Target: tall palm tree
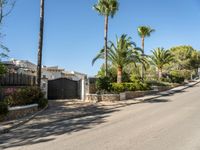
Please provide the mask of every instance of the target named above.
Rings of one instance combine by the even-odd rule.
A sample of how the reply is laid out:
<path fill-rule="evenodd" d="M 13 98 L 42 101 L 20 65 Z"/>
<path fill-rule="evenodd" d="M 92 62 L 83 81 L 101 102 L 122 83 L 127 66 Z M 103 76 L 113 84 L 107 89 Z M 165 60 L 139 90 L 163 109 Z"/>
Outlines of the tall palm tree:
<path fill-rule="evenodd" d="M 104 22 L 104 41 L 105 57 L 104 55 L 105 61 L 105 76 L 107 76 L 108 69 L 107 58 L 108 60 L 107 52 L 108 30 L 108 19 L 110 15 L 113 18 L 117 11 L 119 6 L 118 0 L 98 0 L 98 3 L 93 6 L 94 9 L 101 15 L 105 17 Z"/>
<path fill-rule="evenodd" d="M 142 40 L 142 44 L 143 56 L 145 56 L 145 50 L 144 52 L 145 46 L 145 39 L 146 37 L 150 37 L 152 32 L 155 32 L 155 30 L 148 26 L 139 26 L 137 30 L 138 30 L 138 33 Z M 144 78 L 144 67 L 142 64 L 142 68 L 141 73 L 142 78 Z"/>
<path fill-rule="evenodd" d="M 41 85 L 41 78 L 42 62 L 42 57 L 43 41 L 44 25 L 44 1 L 46 0 L 41 0 L 40 3 L 40 24 L 39 39 L 38 54 L 37 70 L 37 86 L 40 87 Z"/>
<path fill-rule="evenodd" d="M 117 82 L 120 83 L 122 82 L 122 71 L 124 67 L 130 63 L 136 63 L 140 61 L 141 52 L 140 48 L 137 48 L 135 43 L 131 41 L 131 38 L 126 35 L 123 34 L 119 39 L 117 36 L 117 40 L 116 45 L 112 42 L 111 41 L 108 50 L 108 62 L 109 60 L 116 69 L 117 67 Z M 92 63 L 93 65 L 97 59 L 102 59 L 104 58 L 105 50 L 106 49 L 102 49 L 93 60 Z"/>
<path fill-rule="evenodd" d="M 164 66 L 172 61 L 173 61 L 173 56 L 169 50 L 165 50 L 164 48 L 159 48 L 155 49 L 152 51 L 153 55 L 151 57 L 151 61 L 153 64 L 158 70 L 158 75 L 159 81 L 162 77 L 162 73 L 163 69 Z"/>

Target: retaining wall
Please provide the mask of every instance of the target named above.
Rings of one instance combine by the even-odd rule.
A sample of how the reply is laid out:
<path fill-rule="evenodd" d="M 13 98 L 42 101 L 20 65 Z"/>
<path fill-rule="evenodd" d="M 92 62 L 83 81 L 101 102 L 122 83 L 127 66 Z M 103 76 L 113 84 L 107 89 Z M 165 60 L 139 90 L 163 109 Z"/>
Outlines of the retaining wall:
<path fill-rule="evenodd" d="M 30 105 L 24 106 L 11 107 L 9 108 L 9 112 L 7 116 L 6 115 L 5 120 L 11 120 L 23 117 L 27 115 L 32 114 L 38 111 L 38 104 L 34 104 Z"/>

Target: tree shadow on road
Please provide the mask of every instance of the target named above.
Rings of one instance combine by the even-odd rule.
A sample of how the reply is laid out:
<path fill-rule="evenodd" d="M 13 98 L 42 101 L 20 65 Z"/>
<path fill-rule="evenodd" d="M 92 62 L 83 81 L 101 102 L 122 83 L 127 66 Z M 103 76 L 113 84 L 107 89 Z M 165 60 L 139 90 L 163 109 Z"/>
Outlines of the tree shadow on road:
<path fill-rule="evenodd" d="M 74 107 L 68 108 L 61 103 L 57 106 L 50 106 L 50 108 L 40 115 L 38 116 L 30 122 L 14 130 L 9 132 L 10 133 L 0 135 L 0 149 L 2 148 L 6 148 L 20 146 L 24 146 L 39 143 L 55 140 L 57 136 L 65 134 L 70 134 L 78 131 L 92 128 L 97 125 L 106 122 L 106 117 L 108 117 L 110 112 L 111 113 L 119 110 L 115 109 L 106 109 L 102 107 L 95 105 L 81 106 L 73 108 Z M 56 108 L 51 108 L 54 107 Z M 73 113 L 76 112 L 78 113 Z"/>
<path fill-rule="evenodd" d="M 146 103 L 161 103 L 172 102 L 170 100 L 166 99 L 157 98 L 155 99 L 150 100 L 143 102 Z"/>

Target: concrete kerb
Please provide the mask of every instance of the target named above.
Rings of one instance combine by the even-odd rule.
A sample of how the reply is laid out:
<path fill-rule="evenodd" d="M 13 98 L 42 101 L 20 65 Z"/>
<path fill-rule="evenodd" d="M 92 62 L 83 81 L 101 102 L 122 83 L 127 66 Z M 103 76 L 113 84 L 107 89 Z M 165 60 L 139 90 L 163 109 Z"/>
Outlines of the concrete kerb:
<path fill-rule="evenodd" d="M 199 82 L 200 84 L 200 80 L 199 80 L 194 83 L 190 84 L 190 83 L 186 85 L 184 85 L 184 87 L 180 89 L 176 89 L 179 87 L 163 92 L 161 92 L 157 94 L 154 96 L 149 97 L 145 98 L 145 96 L 142 98 L 136 98 L 137 101 L 138 99 L 141 103 L 147 101 L 157 98 L 159 98 L 165 96 L 171 95 L 182 91 L 190 87 L 192 87 L 198 84 Z"/>
<path fill-rule="evenodd" d="M 41 113 L 48 108 L 48 104 L 46 107 L 39 111 L 26 118 L 21 120 L 21 121 L 18 122 L 17 120 L 15 124 L 14 122 L 12 126 L 1 129 L 0 130 L 0 134 L 4 134 L 9 132 L 11 130 L 17 128 L 22 125 L 28 122 Z"/>

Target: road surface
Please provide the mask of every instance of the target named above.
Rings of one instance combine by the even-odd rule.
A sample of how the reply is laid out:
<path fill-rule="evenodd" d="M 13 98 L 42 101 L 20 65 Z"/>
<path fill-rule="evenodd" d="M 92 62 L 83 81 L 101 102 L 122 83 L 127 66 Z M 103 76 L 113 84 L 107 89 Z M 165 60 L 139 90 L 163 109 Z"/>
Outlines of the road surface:
<path fill-rule="evenodd" d="M 31 127 L 30 124 L 24 126 L 0 137 L 1 143 L 0 147 L 7 149 L 20 150 L 200 150 L 200 83 L 194 87 L 189 88 L 179 93 L 172 95 L 163 97 L 147 102 L 116 109 L 109 113 L 102 113 L 98 115 L 91 116 L 75 119 L 67 120 L 63 120 L 56 124 L 53 122 L 46 127 L 41 125 Z"/>

